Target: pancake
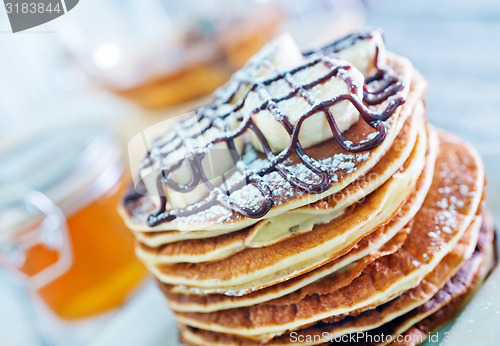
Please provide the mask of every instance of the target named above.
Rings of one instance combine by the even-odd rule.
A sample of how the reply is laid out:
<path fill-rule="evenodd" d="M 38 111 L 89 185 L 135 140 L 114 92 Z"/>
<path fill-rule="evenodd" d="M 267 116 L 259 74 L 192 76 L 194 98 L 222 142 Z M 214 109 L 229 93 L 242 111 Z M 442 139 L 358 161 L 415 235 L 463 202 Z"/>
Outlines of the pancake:
<path fill-rule="evenodd" d="M 437 140 L 435 131 L 431 129 L 425 167 L 417 183 L 416 189 L 398 212 L 387 225 L 378 227 L 374 232 L 362 239 L 350 252 L 335 260 L 308 273 L 287 281 L 238 297 L 217 294 L 201 295 L 190 294 L 188 290 L 160 283 L 160 286 L 164 292 L 171 307 L 178 311 L 190 311 L 207 312 L 251 305 L 277 298 L 292 292 L 343 268 L 360 259 L 363 264 L 367 265 L 373 260 L 387 253 L 391 246 L 391 242 L 385 244 L 393 238 L 395 234 L 400 233 L 406 234 L 409 228 L 402 228 L 413 218 L 420 208 L 429 189 L 432 179 L 437 148 Z"/>
<path fill-rule="evenodd" d="M 431 289 L 432 283 L 422 282 L 415 288 L 407 292 L 402 296 L 373 310 L 367 311 L 356 317 L 349 317 L 337 323 L 325 323 L 321 322 L 311 327 L 270 340 L 267 344 L 278 345 L 309 345 L 320 344 L 333 340 L 341 340 L 340 336 L 349 332 L 353 333 L 365 330 L 366 325 L 358 330 L 352 326 L 363 326 L 369 314 L 371 320 L 379 324 L 385 323 L 382 327 L 371 330 L 357 338 L 357 345 L 372 344 L 365 341 L 372 340 L 377 340 L 376 336 L 384 335 L 392 336 L 395 341 L 397 335 L 407 330 L 406 335 L 411 334 L 416 336 L 413 340 L 425 340 L 426 334 L 456 315 L 457 311 L 457 305 L 461 306 L 465 297 L 469 296 L 472 292 L 484 279 L 492 267 L 494 261 L 493 230 L 492 225 L 486 221 L 481 224 L 474 222 L 461 240 L 459 245 L 443 259 L 436 269 L 442 269 L 449 272 L 450 264 L 454 267 L 457 263 L 457 258 L 461 258 L 459 268 L 455 268 L 453 275 L 439 287 L 432 288 L 436 293 L 422 305 L 399 317 L 385 322 L 376 320 L 378 316 L 384 316 L 384 311 L 392 306 L 407 306 L 408 300 L 415 300 L 410 296 L 416 292 L 418 297 L 422 296 L 417 290 L 425 290 L 424 285 Z M 181 337 L 185 343 L 195 345 L 257 345 L 262 343 L 245 338 L 224 334 L 219 334 L 182 325 L 181 330 Z M 439 318 L 440 322 L 432 321 L 426 323 L 433 327 L 419 329 L 420 321 L 436 311 L 442 311 Z M 435 270 L 429 275 L 429 279 L 436 279 L 440 281 L 448 275 L 441 276 L 439 270 Z M 474 239 L 474 232 L 478 233 L 480 227 L 479 241 L 476 246 Z M 412 345 L 416 343 L 399 343 L 395 342 L 390 345 Z M 443 314 L 448 316 L 448 320 L 441 318 Z M 346 324 L 350 327 L 342 330 Z M 449 314 L 446 310 L 453 310 Z M 463 262 L 466 256 L 470 257 Z"/>
<path fill-rule="evenodd" d="M 484 185 L 484 172 L 482 164 L 475 151 L 462 141 L 444 132 L 439 132 L 440 143 L 432 185 L 422 207 L 414 219 L 409 235 L 404 244 L 396 253 L 381 258 L 371 264 L 348 286 L 329 294 L 309 295 L 297 303 L 277 305 L 263 303 L 249 307 L 209 313 L 176 313 L 177 321 L 194 327 L 220 332 L 265 339 L 332 316 L 339 316 L 357 310 L 369 309 L 388 301 L 416 285 L 430 272 L 435 268 L 445 255 L 453 249 L 471 223 L 478 209 Z M 444 208 L 444 203 L 453 204 L 453 214 L 448 207 Z"/>
<path fill-rule="evenodd" d="M 345 208 L 362 199 L 386 182 L 404 163 L 410 155 L 417 142 L 417 134 L 421 132 L 420 137 L 425 136 L 423 125 L 417 128 L 416 123 L 408 121 L 387 153 L 367 175 L 351 184 L 339 193 L 305 207 L 290 211 L 282 215 L 262 221 L 251 227 L 244 230 L 212 238 L 195 240 L 189 240 L 163 244 L 157 247 L 148 246 L 152 238 L 146 238 L 146 243 L 138 243 L 136 250 L 138 255 L 144 262 L 153 263 L 200 262 L 217 260 L 226 257 L 247 247 L 259 247 L 269 245 L 310 230 L 319 220 L 328 222 L 342 213 Z M 419 146 L 425 145 L 425 141 L 419 140 Z M 285 224 L 282 219 L 288 220 Z"/>
<path fill-rule="evenodd" d="M 339 217 L 326 224 L 319 224 L 311 231 L 266 247 L 246 249 L 224 260 L 212 262 L 148 266 L 149 270 L 161 281 L 165 283 L 187 285 L 201 288 L 208 293 L 210 289 L 227 294 L 236 295 L 272 285 L 302 274 L 331 261 L 346 253 L 363 237 L 374 231 L 378 225 L 388 222 L 410 195 L 425 164 L 425 146 L 422 151 L 405 164 L 402 171 L 394 175 L 390 180 L 360 203 L 347 210 Z"/>
<path fill-rule="evenodd" d="M 181 230 L 185 232 L 220 230 L 230 231 L 239 230 L 254 224 L 260 220 L 280 215 L 289 210 L 295 209 L 318 201 L 341 190 L 374 167 L 384 154 L 388 151 L 403 125 L 405 121 L 410 115 L 416 103 L 420 102 L 426 84 L 420 77 L 412 80 L 414 71 L 410 62 L 406 59 L 392 54 L 387 54 L 387 64 L 402 80 L 403 89 L 397 94 L 406 99 L 405 103 L 396 109 L 389 119 L 385 122 L 387 126 L 387 134 L 383 142 L 374 149 L 367 153 L 358 154 L 345 151 L 339 144 L 332 140 L 324 142 L 309 149 L 307 154 L 320 162 L 331 178 L 331 188 L 321 193 L 311 194 L 295 187 L 288 182 L 279 174 L 267 174 L 264 178 L 266 183 L 273 191 L 273 205 L 263 218 L 250 218 L 218 205 L 186 217 L 178 217 L 170 221 L 151 227 L 147 225 L 147 217 L 156 207 L 151 199 L 146 196 L 130 204 L 125 205 L 121 210 L 128 227 L 136 232 L 159 232 L 167 230 Z M 365 121 L 358 121 L 344 133 L 345 137 L 356 143 L 366 139 L 373 130 Z M 372 112 L 382 112 L 393 100 L 369 107 Z M 292 164 L 287 167 L 293 171 L 299 169 L 297 161 L 292 159 Z M 240 199 L 245 200 L 245 196 Z"/>

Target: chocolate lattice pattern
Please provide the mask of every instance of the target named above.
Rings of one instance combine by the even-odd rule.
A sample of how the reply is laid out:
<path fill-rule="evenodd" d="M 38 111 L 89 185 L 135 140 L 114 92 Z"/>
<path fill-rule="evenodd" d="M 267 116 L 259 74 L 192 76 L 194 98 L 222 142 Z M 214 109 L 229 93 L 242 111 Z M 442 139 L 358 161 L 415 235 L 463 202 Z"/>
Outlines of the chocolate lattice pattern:
<path fill-rule="evenodd" d="M 303 65 L 284 71 L 279 71 L 269 63 L 266 67 L 275 71 L 273 77 L 256 81 L 241 71 L 235 74 L 230 82 L 223 88 L 217 91 L 211 103 L 197 109 L 194 116 L 181 120 L 176 128 L 154 145 L 157 150 L 151 150 L 144 162 L 144 166 L 160 167 L 156 182 L 160 203 L 159 207 L 148 219 L 148 226 L 154 226 L 179 217 L 197 213 L 217 204 L 250 218 L 261 218 L 269 211 L 273 204 L 271 191 L 264 183 L 262 177 L 275 170 L 293 186 L 309 193 L 322 193 L 331 187 L 332 179 L 318 161 L 306 154 L 299 140 L 300 129 L 304 121 L 316 113 L 324 113 L 335 139 L 344 150 L 354 153 L 373 149 L 382 143 L 387 133 L 387 126 L 385 122 L 405 100 L 399 93 L 404 87 L 404 82 L 391 70 L 378 65 L 378 46 L 375 58 L 376 73 L 365 79 L 362 101 L 358 96 L 360 86 L 353 82 L 348 72 L 351 67 L 348 63 L 336 59 L 336 53 L 360 40 L 371 38 L 371 32 L 350 35 L 318 50 L 304 53 L 305 61 Z M 226 144 L 239 172 L 243 178 L 224 189 L 211 183 L 203 169 L 202 162 L 211 147 L 222 142 Z M 377 132 L 375 136 L 355 144 L 343 137 L 329 108 L 342 101 L 348 101 L 355 107 L 364 121 Z M 290 144 L 278 154 L 273 153 L 267 140 L 255 123 L 252 116 L 264 110 L 269 111 L 290 136 Z M 250 169 L 241 161 L 234 141 L 248 131 L 254 133 L 269 163 L 255 170 Z M 209 192 L 207 197 L 202 201 L 182 209 L 167 210 L 167 198 L 164 191 L 164 187 L 183 193 L 191 191 L 202 182 Z M 314 87 L 332 78 L 339 78 L 345 82 L 349 92 L 321 102 L 309 91 Z M 311 106 L 293 125 L 279 107 L 278 103 L 299 96 Z M 231 198 L 230 194 L 250 184 L 257 188 L 262 196 L 261 203 L 251 207 L 237 203 Z M 294 152 L 303 164 L 318 177 L 318 181 L 311 182 L 302 180 L 291 172 L 283 162 Z M 294 77 L 298 72 L 324 63 L 329 72 L 325 75 L 307 84 L 300 84 Z M 186 184 L 178 184 L 168 177 L 183 164 L 187 165 L 191 174 L 191 180 Z M 180 150 L 183 146 L 192 148 L 187 156 L 163 168 L 163 159 L 176 150 Z M 272 98 L 267 87 L 279 81 L 285 83 L 292 89 L 289 93 L 278 98 Z M 195 147 L 191 144 L 193 140 L 215 127 L 221 134 L 204 145 Z M 241 112 L 250 93 L 256 93 L 261 101 L 260 105 L 249 112 Z M 232 105 L 222 114 L 218 113 L 221 105 L 229 106 L 235 96 L 242 88 L 246 88 L 244 95 L 236 104 Z M 237 113 L 239 125 L 234 131 L 229 129 L 227 118 Z M 380 113 L 370 110 L 367 106 L 381 104 L 387 101 Z M 192 127 L 194 123 L 205 124 L 201 130 L 193 134 Z M 250 65 L 247 70 L 257 67 Z"/>

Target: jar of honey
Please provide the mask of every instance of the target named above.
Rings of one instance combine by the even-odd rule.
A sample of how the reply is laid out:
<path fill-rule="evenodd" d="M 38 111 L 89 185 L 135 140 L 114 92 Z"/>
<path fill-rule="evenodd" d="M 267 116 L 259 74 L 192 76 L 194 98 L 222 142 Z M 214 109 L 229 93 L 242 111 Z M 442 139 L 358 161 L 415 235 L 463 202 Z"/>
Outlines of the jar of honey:
<path fill-rule="evenodd" d="M 121 148 L 111 135 L 95 126 L 84 125 L 55 129 L 8 141 L 0 149 L 0 265 L 5 269 L 22 278 L 23 282 L 31 288 L 51 310 L 63 319 L 75 319 L 91 316 L 118 306 L 126 301 L 130 294 L 145 278 L 145 269 L 135 257 L 133 239 L 116 210 L 123 192 L 125 181 Z"/>

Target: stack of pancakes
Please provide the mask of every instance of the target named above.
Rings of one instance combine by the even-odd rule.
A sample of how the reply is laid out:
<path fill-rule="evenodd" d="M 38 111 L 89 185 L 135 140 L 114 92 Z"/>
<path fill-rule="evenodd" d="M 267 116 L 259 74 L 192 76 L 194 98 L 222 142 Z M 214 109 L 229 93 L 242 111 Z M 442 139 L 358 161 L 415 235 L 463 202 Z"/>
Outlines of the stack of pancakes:
<path fill-rule="evenodd" d="M 330 183 L 327 189 L 311 192 L 272 168 L 260 176 L 272 193 L 272 205 L 263 217 L 247 216 L 221 203 L 175 217 L 165 218 L 165 222 L 149 222 L 161 203 L 145 182 L 145 194 L 132 194 L 124 200 L 121 213 L 137 239 L 137 253 L 155 277 L 177 319 L 182 342 L 195 345 L 321 344 L 330 342 L 380 344 L 415 344 L 424 340 L 428 334 L 451 319 L 488 274 L 495 262 L 494 232 L 491 217 L 484 205 L 485 172 L 480 157 L 468 144 L 448 133 L 435 129 L 426 121 L 423 97 L 427 83 L 406 59 L 386 52 L 378 37 L 379 31 L 368 31 L 346 44 L 346 37 L 322 49 L 357 66 L 364 59 L 381 70 L 380 54 L 386 54 L 383 70 L 389 70 L 398 77 L 400 88 L 380 104 L 366 104 L 374 112 L 380 112 L 398 97 L 405 99 L 384 122 L 386 134 L 378 145 L 366 150 L 350 151 L 334 136 L 306 149 L 307 154 L 328 173 Z M 363 143 L 374 137 L 373 128 L 360 118 L 341 135 L 354 143 Z M 266 156 L 248 142 L 242 152 L 242 162 L 248 170 L 265 162 Z M 294 176 L 306 181 L 314 181 L 313 173 L 304 170 L 304 166 L 293 154 L 283 163 Z M 227 195 L 240 204 L 259 205 L 260 194 L 239 188 L 236 192 L 228 188 Z M 360 54 L 359 42 L 373 44 L 375 54 Z M 168 140 L 157 140 L 151 143 L 150 152 L 168 146 Z M 167 203 L 166 210 L 188 210 L 202 200 L 180 208 Z M 372 71 L 359 67 L 367 81 Z"/>

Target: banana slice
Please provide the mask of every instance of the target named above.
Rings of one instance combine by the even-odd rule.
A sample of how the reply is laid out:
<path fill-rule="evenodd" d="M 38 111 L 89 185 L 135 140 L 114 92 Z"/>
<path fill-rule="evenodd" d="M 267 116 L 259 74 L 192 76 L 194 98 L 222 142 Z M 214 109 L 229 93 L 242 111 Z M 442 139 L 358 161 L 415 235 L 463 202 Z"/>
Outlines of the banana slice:
<path fill-rule="evenodd" d="M 332 57 L 311 65 L 293 74 L 289 73 L 264 87 L 246 94 L 247 89 L 239 90 L 235 98 L 238 103 L 246 93 L 244 107 L 238 112 L 243 115 L 253 111 L 269 100 L 277 100 L 277 111 L 273 113 L 267 109 L 262 110 L 253 115 L 253 120 L 266 139 L 273 152 L 280 152 L 289 146 L 291 138 L 289 133 L 279 121 L 279 117 L 286 117 L 293 127 L 304 114 L 310 111 L 313 106 L 342 94 L 352 93 L 351 86 L 351 82 L 358 97 L 362 98 L 364 80 L 364 76 L 357 68 L 346 62 Z M 306 64 L 317 57 L 304 57 L 292 39 L 288 36 L 283 36 L 268 45 L 264 50 L 267 54 L 260 54 L 250 61 L 250 67 L 254 67 L 255 79 L 271 78 L 278 75 L 286 70 Z M 334 137 L 324 113 L 318 112 L 302 122 L 299 138 L 302 147 L 306 148 Z M 328 108 L 342 133 L 359 120 L 359 114 L 349 101 L 343 101 Z M 299 86 L 311 83 L 330 74 L 331 70 L 329 63 L 336 65 L 350 65 L 349 69 L 341 72 L 353 81 L 348 83 L 340 76 L 333 76 L 308 90 L 308 99 L 298 94 L 291 97 L 283 98 Z M 359 61 L 364 61 L 371 47 L 365 48 L 365 44 L 355 44 L 345 57 L 355 56 L 355 52 L 359 49 L 363 56 Z M 252 145 L 259 150 L 263 150 L 262 146 L 254 133 L 250 133 Z M 371 59 L 373 63 L 373 53 Z"/>
<path fill-rule="evenodd" d="M 367 77 L 373 74 L 376 70 L 376 62 L 378 61 L 379 66 L 385 66 L 387 62 L 385 47 L 381 30 L 373 30 L 369 32 L 371 37 L 357 40 L 353 44 L 342 49 L 336 52 L 339 58 L 349 62 Z"/>
<path fill-rule="evenodd" d="M 340 95 L 349 93 L 349 86 L 341 78 L 333 77 L 325 82 L 316 86 L 309 90 L 313 104 L 309 103 L 306 99 L 298 95 L 282 101 L 277 104 L 280 113 L 286 116 L 291 125 L 295 126 L 298 120 L 315 105 Z M 268 110 L 263 110 L 254 115 L 253 120 L 266 139 L 273 153 L 280 152 L 289 146 L 291 137 L 282 124 L 278 121 L 277 117 Z M 299 135 L 299 140 L 303 148 L 307 148 L 334 137 L 327 119 L 323 112 L 318 112 L 309 117 L 302 123 Z M 343 132 L 359 120 L 359 114 L 349 101 L 343 101 L 328 108 L 335 120 L 340 131 Z M 296 84 L 306 84 L 329 73 L 330 69 L 323 64 L 318 64 L 295 76 Z M 352 67 L 349 73 L 350 77 L 357 86 L 358 96 L 362 98 L 364 76 Z M 269 92 L 274 99 L 285 93 L 286 86 L 276 86 L 270 85 Z M 248 105 L 244 108 L 255 108 L 260 104 L 257 95 L 248 95 Z M 251 134 L 252 143 L 258 150 L 262 150 L 261 144 L 257 139 L 256 135 Z M 291 92 L 291 88 L 286 91 L 286 93 Z"/>

